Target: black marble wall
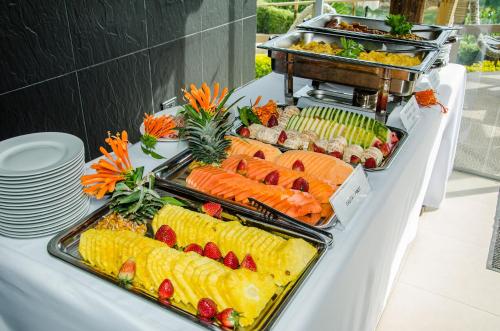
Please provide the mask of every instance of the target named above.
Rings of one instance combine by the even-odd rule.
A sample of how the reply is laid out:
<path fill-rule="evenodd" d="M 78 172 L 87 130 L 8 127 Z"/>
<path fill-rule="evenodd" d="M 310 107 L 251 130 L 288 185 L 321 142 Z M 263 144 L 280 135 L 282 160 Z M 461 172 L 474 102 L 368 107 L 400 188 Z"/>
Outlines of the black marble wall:
<path fill-rule="evenodd" d="M 22 134 L 41 131 L 62 131 L 77 135 L 85 142 L 87 150 L 86 160 L 99 156 L 98 148 L 108 131 L 127 129 L 133 143 L 139 138 L 138 129 L 144 113 L 158 111 L 162 102 L 176 96 L 181 97 L 180 90 L 185 84 L 217 81 L 231 88 L 239 86 L 254 78 L 254 65 L 256 22 L 256 0 L 45 0 L 41 1 L 21 0 L 0 1 L 0 140 Z"/>

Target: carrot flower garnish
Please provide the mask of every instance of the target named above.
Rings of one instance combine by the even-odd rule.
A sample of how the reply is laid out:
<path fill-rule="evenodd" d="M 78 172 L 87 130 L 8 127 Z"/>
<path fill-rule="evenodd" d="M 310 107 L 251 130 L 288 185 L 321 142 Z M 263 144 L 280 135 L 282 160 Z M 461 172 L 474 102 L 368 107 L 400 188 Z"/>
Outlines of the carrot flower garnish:
<path fill-rule="evenodd" d="M 442 113 L 446 113 L 448 112 L 448 108 L 438 101 L 434 91 L 435 90 L 429 89 L 421 91 L 415 92 L 415 97 L 417 101 L 418 104 L 423 107 L 429 107 L 434 105 L 438 105 L 441 107 L 441 111 Z"/>
<path fill-rule="evenodd" d="M 259 104 L 262 98 L 260 95 L 256 100 L 252 106 L 252 110 L 253 112 L 259 119 L 263 125 L 267 126 L 267 124 L 272 115 L 278 117 L 277 105 L 275 101 L 271 99 L 264 105 L 263 106 L 259 106 Z"/>
<path fill-rule="evenodd" d="M 188 91 L 187 89 L 183 90 L 185 99 L 194 110 L 199 113 L 202 110 L 211 115 L 215 114 L 220 107 L 221 103 L 224 105 L 226 96 L 228 95 L 228 89 L 226 86 L 222 91 L 219 96 L 219 83 L 215 83 L 213 89 L 213 93 L 205 82 L 201 84 L 201 88 L 198 88 L 193 84 L 190 85 L 190 90 Z"/>
<path fill-rule="evenodd" d="M 121 136 L 119 132 L 115 136 L 111 136 L 109 132 L 105 141 L 111 148 L 114 156 L 103 147 L 99 148 L 104 157 L 100 159 L 95 163 L 91 165 L 91 168 L 95 170 L 97 173 L 81 176 L 81 183 L 84 187 L 83 191 L 89 195 L 94 196 L 98 199 L 101 199 L 106 193 L 110 193 L 114 191 L 117 182 L 125 180 L 128 174 L 130 174 L 133 169 L 128 154 L 128 135 L 126 131 L 122 131 Z"/>

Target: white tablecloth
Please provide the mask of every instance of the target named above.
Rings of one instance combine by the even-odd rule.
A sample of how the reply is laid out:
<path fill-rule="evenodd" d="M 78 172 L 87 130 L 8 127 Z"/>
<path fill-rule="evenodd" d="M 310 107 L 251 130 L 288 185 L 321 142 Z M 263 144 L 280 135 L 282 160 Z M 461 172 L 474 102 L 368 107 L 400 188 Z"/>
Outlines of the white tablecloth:
<path fill-rule="evenodd" d="M 389 170 L 368 174 L 373 191 L 369 199 L 357 212 L 353 220 L 344 231 L 333 230 L 336 237 L 335 247 L 329 251 L 278 321 L 275 330 L 374 330 L 381 314 L 392 282 L 408 244 L 415 236 L 421 205 L 426 204 L 437 208 L 444 196 L 447 178 L 452 167 L 462 108 L 465 85 L 465 72 L 462 66 L 450 65 L 440 71 L 441 83 L 438 98 L 451 109 L 448 115 L 441 114 L 438 107 L 422 110 L 422 118 L 410 134 L 405 146 Z M 0 237 L 0 330 L 187 330 L 200 328 L 172 313 L 132 295 L 115 286 L 50 256 L 45 249 L 50 238 L 19 240 Z M 272 74 L 239 90 L 238 94 L 248 96 L 244 103 L 260 94 L 266 99 L 271 98 L 283 103 L 283 81 L 281 76 Z M 144 165 L 149 171 L 160 163 L 142 154 L 136 144 L 130 149 L 134 166 Z M 159 148 L 160 154 L 172 156 L 185 148 L 185 143 L 162 143 Z M 390 125 L 401 126 L 397 109 L 388 120 Z M 93 201 L 91 208 L 95 210 L 102 202 Z M 297 88 L 305 81 L 297 80 Z"/>

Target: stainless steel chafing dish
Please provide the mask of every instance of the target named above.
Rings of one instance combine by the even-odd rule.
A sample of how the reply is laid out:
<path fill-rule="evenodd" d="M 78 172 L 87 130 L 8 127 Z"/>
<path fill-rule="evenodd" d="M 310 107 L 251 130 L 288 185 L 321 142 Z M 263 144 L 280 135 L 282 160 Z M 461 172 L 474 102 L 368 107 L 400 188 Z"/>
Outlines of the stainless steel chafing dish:
<path fill-rule="evenodd" d="M 429 70 L 434 63 L 439 54 L 439 50 L 435 48 L 428 48 L 415 45 L 402 44 L 398 42 L 374 40 L 369 38 L 355 37 L 350 38 L 363 45 L 366 51 L 381 50 L 420 57 L 422 62 L 417 66 L 410 67 L 390 65 L 326 54 L 316 53 L 308 51 L 290 49 L 291 46 L 300 42 L 307 43 L 314 41 L 340 45 L 340 38 L 344 35 L 329 33 L 315 32 L 304 30 L 297 30 L 272 39 L 258 46 L 260 48 L 267 49 L 272 60 L 272 68 L 274 72 L 285 74 L 285 96 L 290 100 L 293 96 L 293 77 L 296 76 L 324 82 L 329 82 L 370 89 L 380 90 L 377 105 L 377 112 L 381 120 L 385 120 L 385 114 L 389 93 L 399 96 L 407 96 L 412 94 L 417 80 L 421 74 Z"/>
<path fill-rule="evenodd" d="M 432 25 L 417 24 L 413 25 L 414 34 L 422 38 L 422 40 L 413 40 L 396 38 L 389 35 L 390 28 L 383 20 L 361 17 L 345 15 L 331 14 L 325 14 L 313 18 L 299 25 L 299 27 L 304 29 L 331 33 L 332 32 L 348 36 L 354 36 L 367 37 L 378 40 L 385 41 L 396 41 L 399 43 L 422 46 L 439 47 L 446 43 L 455 41 L 455 37 L 451 35 L 454 32 L 447 27 Z M 326 27 L 325 25 L 332 20 L 337 20 L 339 23 L 344 22 L 350 24 L 356 23 L 365 26 L 369 29 L 374 30 L 387 31 L 387 35 L 381 35 Z M 420 32 L 418 30 L 426 30 Z"/>

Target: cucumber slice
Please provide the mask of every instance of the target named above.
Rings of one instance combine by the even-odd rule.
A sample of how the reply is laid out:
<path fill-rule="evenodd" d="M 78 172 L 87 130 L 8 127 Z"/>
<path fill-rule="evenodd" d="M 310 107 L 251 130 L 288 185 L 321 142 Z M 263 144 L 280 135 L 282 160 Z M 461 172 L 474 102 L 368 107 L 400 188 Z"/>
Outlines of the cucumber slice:
<path fill-rule="evenodd" d="M 303 132 L 308 120 L 309 120 L 309 117 L 300 117 L 300 118 L 297 124 L 297 131 L 302 132 Z"/>
<path fill-rule="evenodd" d="M 327 132 L 330 126 L 330 121 L 326 120 L 323 119 L 322 122 L 321 127 L 321 131 L 320 135 L 321 139 L 326 139 L 327 135 Z"/>
<path fill-rule="evenodd" d="M 295 126 L 298 120 L 299 116 L 293 115 L 288 122 L 286 126 L 286 129 L 289 130 L 294 130 L 295 128 Z"/>

